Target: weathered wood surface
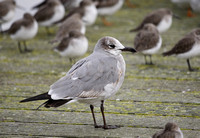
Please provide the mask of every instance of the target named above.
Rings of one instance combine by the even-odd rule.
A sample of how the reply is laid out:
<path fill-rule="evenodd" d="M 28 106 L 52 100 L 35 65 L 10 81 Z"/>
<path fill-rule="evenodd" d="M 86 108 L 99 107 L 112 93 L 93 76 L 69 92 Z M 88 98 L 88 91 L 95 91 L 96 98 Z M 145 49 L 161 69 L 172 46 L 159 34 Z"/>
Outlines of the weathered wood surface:
<path fill-rule="evenodd" d="M 157 131 L 161 129 L 168 122 L 176 122 L 183 132 L 185 138 L 200 138 L 200 71 L 194 72 L 188 72 L 185 59 L 178 59 L 174 57 L 162 57 L 160 53 L 169 49 L 184 35 L 188 32 L 197 27 L 200 22 L 198 13 L 194 18 L 186 18 L 186 10 L 178 8 L 167 0 L 148 0 L 148 2 L 144 0 L 137 1 L 133 1 L 138 7 L 134 9 L 129 8 L 125 5 L 121 10 L 111 17 L 107 19 L 115 24 L 110 27 L 103 26 L 99 17 L 94 25 L 87 28 L 86 35 L 90 43 L 89 51 L 86 56 L 91 53 L 95 44 L 100 37 L 105 36 L 112 36 L 117 38 L 125 45 L 132 46 L 135 33 L 129 33 L 129 30 L 137 25 L 147 13 L 157 8 L 164 7 L 169 7 L 177 14 L 181 16 L 182 20 L 174 20 L 173 24 L 170 30 L 162 35 L 163 41 L 163 46 L 158 55 L 153 55 L 153 62 L 156 64 L 152 66 L 144 65 L 144 61 L 143 56 L 138 54 L 134 55 L 127 53 L 123 54 L 127 64 L 127 68 L 125 80 L 122 87 L 116 95 L 106 101 L 105 106 L 106 117 L 108 124 L 121 125 L 121 128 L 113 130 L 105 130 L 93 128 L 93 122 L 89 107 L 88 105 L 76 103 L 67 105 L 54 109 L 49 109 L 41 108 L 37 112 L 35 109 L 43 102 L 33 102 L 25 104 L 20 104 L 19 101 L 27 97 L 49 91 L 49 86 L 65 74 L 71 65 L 67 59 L 61 57 L 56 53 L 51 50 L 53 46 L 48 43 L 54 36 L 46 36 L 44 28 L 40 29 L 39 33 L 35 39 L 28 42 L 29 47 L 34 49 L 33 53 L 25 54 L 19 54 L 16 43 L 6 36 L 1 36 L 0 41 L 0 133 L 0 137 L 72 137 L 137 137 L 146 138 L 150 137 Z M 200 58 L 196 57 L 191 60 L 192 66 L 200 70 Z M 95 108 L 97 120 L 98 124 L 102 124 L 102 118 L 98 108 Z M 56 31 L 56 27 L 50 31 Z"/>

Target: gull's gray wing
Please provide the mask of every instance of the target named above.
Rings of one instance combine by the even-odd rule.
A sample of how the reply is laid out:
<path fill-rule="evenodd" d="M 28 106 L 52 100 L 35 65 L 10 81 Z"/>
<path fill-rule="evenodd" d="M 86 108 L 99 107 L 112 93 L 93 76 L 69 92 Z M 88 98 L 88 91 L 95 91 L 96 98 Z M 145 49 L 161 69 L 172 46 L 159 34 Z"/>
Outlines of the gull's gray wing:
<path fill-rule="evenodd" d="M 97 97 L 104 91 L 104 87 L 108 84 L 117 83 L 119 80 L 119 71 L 117 66 L 117 62 L 116 58 L 106 56 L 96 55 L 92 54 L 92 55 L 86 58 L 81 60 L 74 65 L 69 71 L 66 75 L 52 85 L 51 85 L 49 93 L 50 94 L 52 99 L 56 100 L 57 99 L 65 99 L 78 97 L 81 98 L 93 98 Z"/>

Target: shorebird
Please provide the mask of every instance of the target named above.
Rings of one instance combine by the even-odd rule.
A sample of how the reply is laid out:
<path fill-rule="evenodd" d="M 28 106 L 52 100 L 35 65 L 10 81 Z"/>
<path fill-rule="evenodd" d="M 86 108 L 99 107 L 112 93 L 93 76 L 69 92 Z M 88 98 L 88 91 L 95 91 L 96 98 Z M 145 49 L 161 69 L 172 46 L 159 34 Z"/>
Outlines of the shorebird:
<path fill-rule="evenodd" d="M 156 133 L 151 137 L 153 138 L 183 138 L 183 134 L 181 130 L 180 129 L 177 124 L 173 123 L 170 123 L 170 122 L 166 124 L 164 130 L 162 130 Z"/>
<path fill-rule="evenodd" d="M 40 100 L 48 100 L 42 104 L 45 108 L 53 107 L 57 107 L 67 103 L 75 102 L 77 101 L 83 103 L 89 104 L 91 110 L 95 128 L 113 129 L 119 126 L 113 126 L 107 125 L 104 113 L 104 101 L 113 95 L 118 91 L 122 84 L 124 80 L 125 72 L 125 62 L 123 57 L 121 54 L 122 51 L 126 51 L 137 52 L 132 48 L 128 47 L 124 47 L 118 40 L 112 37 L 107 36 L 100 39 L 95 46 L 93 53 L 87 57 L 79 61 L 75 64 L 72 67 L 67 73 L 66 75 L 50 86 L 50 90 L 46 93 L 42 94 L 26 99 L 25 99 L 20 102 L 26 102 Z M 100 107 L 103 119 L 104 125 L 102 126 L 97 125 L 94 112 L 94 106 Z"/>
<path fill-rule="evenodd" d="M 111 26 L 113 24 L 109 22 L 108 22 L 105 17 L 106 16 L 112 15 L 121 8 L 124 2 L 124 0 L 92 0 L 97 3 L 96 5 L 98 12 L 98 13 L 101 17 L 103 24 L 107 26 Z"/>
<path fill-rule="evenodd" d="M 13 0 L 5 0 L 1 2 L 0 3 L 0 32 L 2 32 L 2 27 L 1 25 L 4 23 L 8 22 L 13 19 L 13 18 L 15 14 L 16 2 Z"/>
<path fill-rule="evenodd" d="M 200 55 L 200 29 L 198 28 L 193 30 L 185 36 L 175 44 L 175 45 L 172 49 L 168 51 L 163 53 L 164 56 L 169 56 L 174 55 L 178 58 L 183 58 L 187 59 L 187 62 L 189 71 L 194 71 L 194 68 L 193 70 L 190 64 L 189 58 L 193 58 L 192 57 Z"/>
<path fill-rule="evenodd" d="M 193 17 L 194 15 L 191 9 L 190 2 L 192 0 L 171 0 L 171 2 L 177 4 L 175 5 L 179 5 L 177 6 L 184 9 L 187 9 L 187 16 L 189 17 Z M 197 1 L 198 1 L 199 0 L 197 0 Z"/>
<path fill-rule="evenodd" d="M 86 37 L 81 33 L 78 31 L 71 31 L 70 33 L 69 31 L 69 35 L 68 37 L 64 37 L 57 47 L 54 48 L 54 51 L 58 52 L 61 56 L 68 57 L 70 59 L 70 63 L 72 63 L 72 59 L 77 57 L 82 56 L 87 52 L 88 46 L 88 41 Z"/>
<path fill-rule="evenodd" d="M 20 53 L 26 52 L 30 52 L 33 50 L 29 50 L 27 49 L 25 41 L 31 39 L 37 34 L 38 28 L 38 24 L 36 20 L 35 20 L 31 14 L 27 13 L 26 12 L 23 16 L 23 18 L 18 20 L 14 22 L 8 30 L 4 31 L 5 32 L 9 34 L 10 34 L 11 39 L 19 41 L 18 42 L 18 46 Z M 24 46 L 24 50 L 22 50 L 21 46 L 21 42 L 23 42 Z"/>
<path fill-rule="evenodd" d="M 95 4 L 95 3 L 90 0 L 84 0 L 80 2 L 80 6 L 70 11 L 65 17 L 60 20 L 61 21 L 55 22 L 57 23 L 55 24 L 60 23 L 64 21 L 68 18 L 74 14 L 78 13 L 79 14 L 83 16 L 81 18 L 85 24 L 85 25 L 89 25 L 87 26 L 94 24 L 96 20 L 98 14 L 97 11 Z"/>
<path fill-rule="evenodd" d="M 71 10 L 71 9 L 79 7 L 80 3 L 82 0 L 60 0 L 60 1 L 64 6 L 66 10 Z M 32 8 L 32 9 L 36 9 L 40 8 L 46 4 L 48 0 L 44 0 L 44 1 L 38 4 L 33 7 Z"/>
<path fill-rule="evenodd" d="M 178 19 L 178 17 L 174 15 L 170 9 L 162 8 L 157 10 L 156 10 L 147 15 L 143 20 L 139 26 L 129 31 L 131 32 L 138 31 L 142 29 L 145 24 L 150 23 L 154 24 L 157 28 L 160 34 L 161 33 L 162 33 L 168 30 L 170 27 L 172 23 L 172 16 L 177 17 Z"/>
<path fill-rule="evenodd" d="M 171 0 L 171 2 L 176 4 L 181 7 L 188 7 L 189 5 L 190 0 Z"/>
<path fill-rule="evenodd" d="M 190 5 L 193 11 L 198 12 L 200 12 L 200 1 L 198 0 L 190 0 Z"/>
<path fill-rule="evenodd" d="M 135 37 L 134 42 L 134 47 L 137 51 L 142 53 L 143 55 L 144 53 L 145 60 L 145 64 L 147 64 L 152 65 L 153 63 L 151 57 L 151 55 L 157 53 L 158 51 L 161 47 L 162 43 L 162 39 L 157 29 L 153 24 L 149 23 L 143 26 L 142 30 L 139 31 Z M 150 58 L 150 62 L 147 62 L 146 56 L 149 56 Z"/>
<path fill-rule="evenodd" d="M 48 27 L 52 26 L 54 23 L 60 20 L 64 17 L 65 13 L 65 11 L 64 7 L 59 0 L 48 0 L 46 4 L 40 8 L 39 9 L 34 16 L 37 21 L 41 26 L 45 26 L 46 28 L 47 33 L 50 34 L 49 29 L 48 31 Z"/>
<path fill-rule="evenodd" d="M 74 30 L 83 33 L 81 34 L 85 34 L 86 30 L 85 24 L 83 22 L 81 18 L 83 18 L 81 17 L 83 16 L 78 13 L 72 15 L 71 16 L 61 23 L 61 24 L 56 34 L 55 38 L 51 41 L 52 43 L 61 41 L 64 37 L 68 37 L 69 36 L 69 32 L 70 32 Z"/>

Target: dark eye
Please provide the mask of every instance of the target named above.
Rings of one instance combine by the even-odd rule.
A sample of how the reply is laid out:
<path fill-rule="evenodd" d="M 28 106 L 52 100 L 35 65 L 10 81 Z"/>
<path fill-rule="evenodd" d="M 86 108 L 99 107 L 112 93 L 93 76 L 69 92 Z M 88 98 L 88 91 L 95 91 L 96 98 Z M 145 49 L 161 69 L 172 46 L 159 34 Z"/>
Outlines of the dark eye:
<path fill-rule="evenodd" d="M 110 47 L 108 48 L 114 49 L 115 47 L 116 46 L 112 44 L 108 46 Z"/>

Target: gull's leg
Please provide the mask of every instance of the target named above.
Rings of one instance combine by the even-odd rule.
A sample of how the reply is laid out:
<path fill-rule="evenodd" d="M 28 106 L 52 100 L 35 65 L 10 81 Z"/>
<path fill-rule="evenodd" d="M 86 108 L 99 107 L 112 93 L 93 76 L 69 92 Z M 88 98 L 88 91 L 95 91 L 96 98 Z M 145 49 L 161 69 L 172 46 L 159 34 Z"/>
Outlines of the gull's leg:
<path fill-rule="evenodd" d="M 100 107 L 103 119 L 103 124 L 104 122 L 103 129 L 114 129 L 119 128 L 119 126 L 109 125 L 106 124 L 106 121 L 104 113 L 104 102 L 102 99 L 101 103 L 102 101 L 101 106 L 102 107 Z"/>

